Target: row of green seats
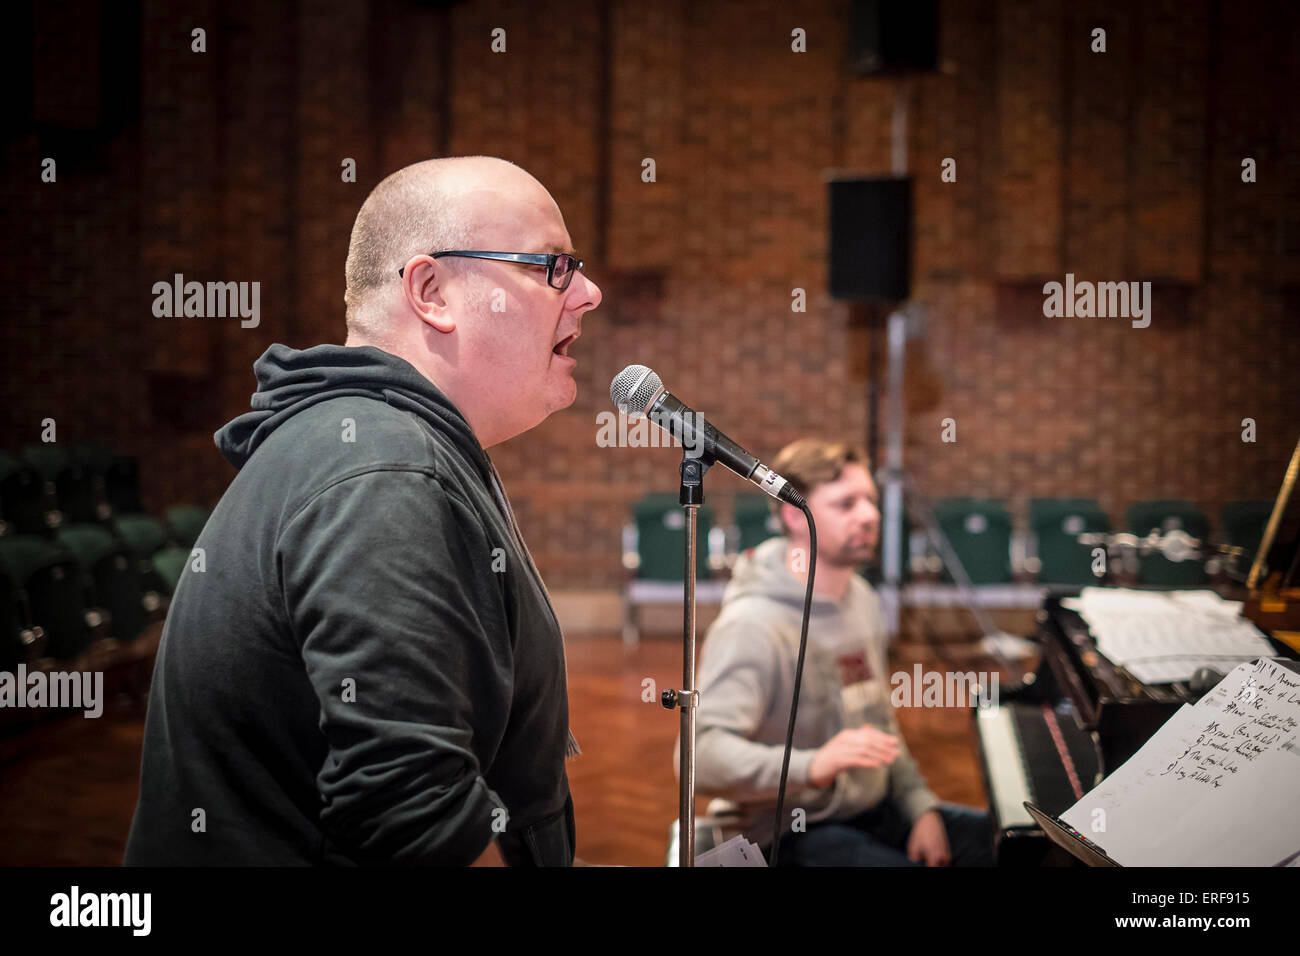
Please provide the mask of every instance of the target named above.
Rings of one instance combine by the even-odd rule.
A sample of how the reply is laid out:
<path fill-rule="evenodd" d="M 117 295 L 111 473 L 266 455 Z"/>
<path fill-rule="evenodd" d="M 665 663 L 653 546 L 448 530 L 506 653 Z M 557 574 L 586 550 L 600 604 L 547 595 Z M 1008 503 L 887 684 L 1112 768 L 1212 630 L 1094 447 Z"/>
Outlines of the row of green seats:
<path fill-rule="evenodd" d="M 1034 498 L 1029 501 L 1029 526 L 1038 567 L 1037 579 L 1046 584 L 1080 586 L 1095 583 L 1093 546 L 1079 543 L 1079 534 L 1111 532 L 1111 520 L 1096 500 L 1084 498 Z M 939 500 L 933 507 L 936 523 L 947 538 L 973 584 L 999 584 L 1012 582 L 1011 549 L 1012 519 L 1003 500 L 961 497 Z M 649 494 L 634 504 L 635 556 L 630 563 L 642 580 L 680 581 L 684 547 L 684 517 L 676 494 Z M 1134 503 L 1125 514 L 1129 531 L 1143 538 L 1155 529 L 1163 534 L 1178 528 L 1203 541 L 1209 537 L 1209 523 L 1202 511 L 1188 501 L 1165 500 Z M 1271 502 L 1231 502 L 1221 511 L 1220 536 L 1224 542 L 1245 549 L 1239 567 L 1250 563 L 1271 509 Z M 742 552 L 781 531 L 766 496 L 744 495 L 735 498 L 734 522 L 739 534 L 737 549 Z M 1200 586 L 1207 581 L 1202 561 L 1174 562 L 1155 552 L 1139 559 L 1138 583 L 1161 586 Z M 700 507 L 697 519 L 697 577 L 711 576 L 707 543 L 715 514 L 707 504 Z M 902 536 L 902 568 L 908 570 L 909 535 Z"/>
<path fill-rule="evenodd" d="M 1094 498 L 1036 498 L 1029 501 L 1029 526 L 1038 563 L 1037 579 L 1046 584 L 1081 586 L 1098 582 L 1093 570 L 1093 545 L 1080 543 L 1079 534 L 1111 532 L 1109 517 Z M 1010 547 L 1012 523 L 1004 502 L 995 499 L 956 498 L 939 501 L 934 507 L 935 517 L 975 585 L 1011 582 Z M 1126 510 L 1127 531 L 1139 537 L 1180 530 L 1205 543 L 1210 537 L 1209 520 L 1192 502 L 1180 500 L 1158 500 L 1135 503 Z M 1221 514 L 1220 537 L 1225 543 L 1245 550 L 1237 566 L 1248 565 L 1259 542 L 1271 508 L 1271 502 L 1247 501 L 1227 503 Z M 1139 556 L 1137 583 L 1154 586 L 1198 587 L 1208 583 L 1203 560 L 1172 561 L 1157 551 Z"/>
<path fill-rule="evenodd" d="M 168 524 L 146 514 L 121 515 L 109 524 L 75 523 L 60 526 L 53 535 L 5 534 L 0 540 L 0 671 L 26 656 L 28 644 L 41 641 L 40 655 L 66 661 L 77 656 L 89 643 L 93 629 L 103 622 L 110 637 L 127 643 L 140 635 L 154 613 L 175 589 L 209 513 L 199 506 L 180 506 L 168 510 Z"/>
<path fill-rule="evenodd" d="M 103 522 L 117 514 L 141 511 L 138 464 L 133 457 L 117 454 L 103 446 L 87 443 L 65 446 L 57 443 L 25 445 L 16 455 L 0 451 L 0 520 L 8 533 L 46 534 L 63 522 Z"/>

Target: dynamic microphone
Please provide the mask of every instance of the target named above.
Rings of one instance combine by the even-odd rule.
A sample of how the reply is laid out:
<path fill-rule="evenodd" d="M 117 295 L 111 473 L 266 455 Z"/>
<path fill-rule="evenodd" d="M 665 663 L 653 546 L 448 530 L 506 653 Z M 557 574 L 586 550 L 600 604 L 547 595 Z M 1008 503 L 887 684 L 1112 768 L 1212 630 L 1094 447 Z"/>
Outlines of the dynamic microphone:
<path fill-rule="evenodd" d="M 703 415 L 688 407 L 665 389 L 659 376 L 645 365 L 629 365 L 611 381 L 610 394 L 613 403 L 626 413 L 643 414 L 689 448 L 701 446 L 706 455 L 754 484 L 771 496 L 799 508 L 804 508 L 805 500 L 786 480 L 706 421 Z"/>

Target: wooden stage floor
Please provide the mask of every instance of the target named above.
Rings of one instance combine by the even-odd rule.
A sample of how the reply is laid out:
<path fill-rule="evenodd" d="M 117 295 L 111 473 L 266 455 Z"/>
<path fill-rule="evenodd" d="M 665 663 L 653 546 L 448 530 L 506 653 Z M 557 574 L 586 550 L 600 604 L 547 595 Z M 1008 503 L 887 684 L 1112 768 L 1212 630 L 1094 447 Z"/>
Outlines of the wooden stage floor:
<path fill-rule="evenodd" d="M 677 785 L 671 756 L 678 726 L 677 714 L 642 700 L 642 680 L 652 678 L 657 690 L 680 685 L 680 642 L 666 636 L 647 639 L 626 659 L 617 636 L 571 638 L 568 643 L 571 722 L 584 754 L 568 762 L 578 830 L 577 856 L 589 864 L 663 866 L 670 826 L 677 815 Z M 143 715 L 139 704 L 122 698 L 108 703 L 101 719 L 65 718 L 0 742 L 0 866 L 119 865 L 136 798 Z M 969 711 L 959 708 L 899 709 L 900 726 L 932 789 L 943 799 L 986 806 Z M 933 646 L 903 643 L 893 648 L 891 667 L 910 671 L 917 661 L 926 669 L 994 669 L 991 661 L 971 655 L 969 642 L 944 643 L 940 650 L 955 663 L 940 663 Z M 1003 691 L 1020 675 L 1003 672 Z"/>

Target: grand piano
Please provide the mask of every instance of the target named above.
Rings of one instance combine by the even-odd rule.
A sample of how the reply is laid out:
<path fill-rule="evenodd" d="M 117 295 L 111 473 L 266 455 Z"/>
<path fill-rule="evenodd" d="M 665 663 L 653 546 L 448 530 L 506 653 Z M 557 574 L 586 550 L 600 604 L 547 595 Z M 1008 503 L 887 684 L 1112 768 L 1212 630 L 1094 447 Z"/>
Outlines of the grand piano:
<path fill-rule="evenodd" d="M 1188 682 L 1152 685 L 1141 683 L 1119 669 L 1097 651 L 1095 641 L 1081 615 L 1061 606 L 1061 596 L 1052 596 L 1038 613 L 1037 639 L 1043 648 L 1039 666 L 1020 688 L 1003 695 L 1000 707 L 973 710 L 990 809 L 999 835 L 997 857 L 1000 865 L 1042 865 L 1051 844 L 1022 805 L 1028 800 L 1054 816 L 1064 812 L 1129 757 L 1184 703 L 1195 702 L 1208 687 L 1197 689 Z"/>
<path fill-rule="evenodd" d="M 1074 862 L 1052 844 L 1022 806 L 1026 800 L 1057 817 L 1142 747 L 1154 732 L 1185 703 L 1193 703 L 1214 686 L 1212 679 L 1145 685 L 1103 656 L 1081 615 L 1062 606 L 1061 594 L 1048 597 L 1037 615 L 1036 637 L 1041 646 L 1040 664 L 1021 686 L 1003 694 L 999 707 L 972 710 L 990 810 L 997 835 L 996 857 L 1000 866 L 1035 866 Z M 1300 468 L 1299 442 L 1246 580 L 1244 613 L 1268 636 L 1279 657 L 1300 658 L 1300 581 L 1296 581 L 1300 555 L 1300 508 L 1288 508 Z"/>

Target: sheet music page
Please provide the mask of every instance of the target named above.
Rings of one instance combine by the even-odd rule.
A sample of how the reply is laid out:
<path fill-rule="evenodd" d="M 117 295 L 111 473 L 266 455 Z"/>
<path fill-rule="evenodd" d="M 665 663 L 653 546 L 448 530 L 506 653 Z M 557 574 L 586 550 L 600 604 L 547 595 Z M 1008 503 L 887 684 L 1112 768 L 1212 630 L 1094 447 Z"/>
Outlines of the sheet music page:
<path fill-rule="evenodd" d="M 1300 843 L 1300 674 L 1272 660 L 1264 659 L 1237 666 L 1214 690 L 1195 705 L 1184 705 L 1138 752 L 1060 818 L 1123 865 L 1222 866 L 1291 865 Z"/>
<path fill-rule="evenodd" d="M 695 855 L 695 867 L 738 867 L 749 866 L 767 867 L 767 864 L 760 848 L 742 835 L 738 835 L 709 850 Z"/>
<path fill-rule="evenodd" d="M 1166 683 L 1190 679 L 1199 667 L 1210 667 L 1224 673 L 1237 663 L 1274 654 L 1272 647 L 1252 622 L 1240 616 L 1242 606 L 1207 590 L 1155 592 L 1121 588 L 1084 588 L 1078 598 L 1062 600 L 1062 605 L 1081 614 L 1103 655 L 1144 683 Z"/>

